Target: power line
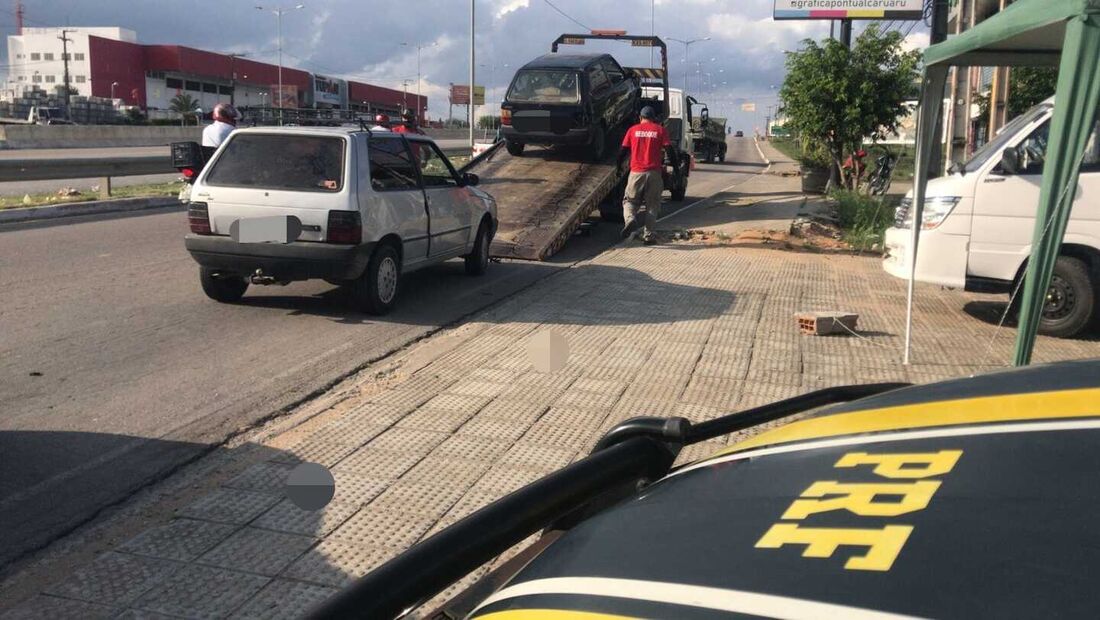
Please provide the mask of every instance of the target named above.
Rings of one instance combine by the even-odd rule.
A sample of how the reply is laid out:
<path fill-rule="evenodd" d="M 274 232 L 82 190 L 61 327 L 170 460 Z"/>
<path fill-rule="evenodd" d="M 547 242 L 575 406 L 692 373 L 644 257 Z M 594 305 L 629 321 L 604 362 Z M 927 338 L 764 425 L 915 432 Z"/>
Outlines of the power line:
<path fill-rule="evenodd" d="M 591 31 L 592 29 L 588 26 L 579 21 L 566 13 L 553 4 L 550 0 L 544 0 L 544 2 L 554 10 L 567 19 L 578 25 L 586 30 Z"/>

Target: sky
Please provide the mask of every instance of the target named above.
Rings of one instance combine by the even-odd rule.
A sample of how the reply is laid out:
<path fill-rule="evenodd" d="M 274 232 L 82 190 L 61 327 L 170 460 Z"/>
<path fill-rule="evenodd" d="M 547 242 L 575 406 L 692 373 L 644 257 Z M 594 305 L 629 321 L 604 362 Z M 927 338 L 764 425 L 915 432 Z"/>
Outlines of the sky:
<path fill-rule="evenodd" d="M 784 73 L 784 51 L 797 49 L 801 40 L 829 36 L 829 22 L 771 20 L 773 0 L 476 0 L 475 41 L 477 84 L 487 86 L 489 102 L 498 103 L 518 66 L 546 52 L 557 35 L 596 28 L 625 30 L 632 34 L 656 33 L 669 43 L 669 61 L 673 86 L 682 87 L 686 74 L 689 93 L 710 104 L 712 116 L 728 117 L 733 129 L 747 132 L 762 126 L 769 106 L 774 106 Z M 283 65 L 400 89 L 406 79 L 411 93 L 417 88 L 417 45 L 423 45 L 420 64 L 421 92 L 429 97 L 429 118 L 447 116 L 447 84 L 469 82 L 470 0 L 299 0 L 304 7 L 283 15 Z M 137 31 L 140 43 L 177 44 L 215 51 L 245 53 L 258 60 L 276 62 L 276 18 L 272 13 L 255 9 L 256 0 L 24 0 L 27 26 L 120 26 Z M 650 66 L 650 52 L 621 43 L 587 44 L 585 51 L 609 51 L 623 66 Z M 13 0 L 0 1 L 0 35 L 14 34 Z M 669 38 L 687 40 L 711 38 L 691 45 L 685 61 L 685 46 Z M 743 103 L 756 103 L 756 114 L 741 112 Z M 914 46 L 922 44 L 918 28 L 912 37 Z M 455 116 L 464 116 L 464 108 L 455 106 Z"/>

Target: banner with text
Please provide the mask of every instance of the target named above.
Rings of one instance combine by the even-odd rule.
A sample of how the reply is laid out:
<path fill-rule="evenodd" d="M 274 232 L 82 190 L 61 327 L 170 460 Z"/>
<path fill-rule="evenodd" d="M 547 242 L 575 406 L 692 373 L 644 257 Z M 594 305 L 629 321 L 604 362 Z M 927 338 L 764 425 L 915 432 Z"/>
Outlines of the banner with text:
<path fill-rule="evenodd" d="M 470 102 L 469 90 L 469 85 L 462 85 L 450 84 L 450 104 L 455 105 L 468 105 Z M 485 105 L 485 86 L 474 86 L 474 105 Z"/>
<path fill-rule="evenodd" d="M 835 19 L 904 20 L 918 20 L 923 18 L 925 0 L 775 0 L 773 17 L 777 20 L 806 19 L 818 19 L 831 20 Z"/>

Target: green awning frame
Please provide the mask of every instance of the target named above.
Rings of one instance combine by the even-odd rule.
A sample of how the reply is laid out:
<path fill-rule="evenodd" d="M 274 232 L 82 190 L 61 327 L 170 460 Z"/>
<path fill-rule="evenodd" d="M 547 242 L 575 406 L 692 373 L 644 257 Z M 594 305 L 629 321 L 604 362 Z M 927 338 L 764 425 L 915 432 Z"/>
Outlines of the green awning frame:
<path fill-rule="evenodd" d="M 1078 180 L 1081 156 L 1097 120 L 1100 103 L 1100 0 L 1017 0 L 1014 4 L 966 32 L 926 49 L 924 56 L 925 72 L 918 118 L 918 136 L 911 230 L 909 292 L 904 360 L 907 365 L 910 359 L 915 268 L 931 154 L 937 137 L 935 130 L 941 110 L 950 66 L 1004 66 L 1047 65 L 1060 67 L 1055 109 L 1052 118 L 1031 253 L 1026 272 L 1014 360 L 1016 366 L 1029 364 L 1046 296 L 1068 222 Z"/>

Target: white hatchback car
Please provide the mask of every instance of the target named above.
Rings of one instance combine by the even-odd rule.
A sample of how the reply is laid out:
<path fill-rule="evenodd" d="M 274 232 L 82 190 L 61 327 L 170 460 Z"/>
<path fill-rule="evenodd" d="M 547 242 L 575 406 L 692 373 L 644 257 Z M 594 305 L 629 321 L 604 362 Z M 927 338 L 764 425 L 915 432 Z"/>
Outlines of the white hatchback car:
<path fill-rule="evenodd" d="M 489 247 L 498 225 L 494 198 L 474 187 L 479 182 L 474 174 L 459 175 L 435 143 L 425 136 L 350 129 L 285 127 L 236 130 L 194 178 L 188 214 L 191 232 L 185 239 L 186 248 L 199 265 L 203 292 L 219 302 L 237 302 L 251 284 L 277 284 L 317 278 L 348 287 L 357 306 L 368 313 L 385 314 L 395 305 L 401 274 L 462 256 L 468 275 L 481 275 L 489 263 Z"/>

